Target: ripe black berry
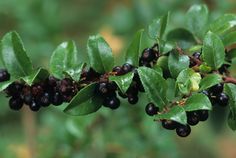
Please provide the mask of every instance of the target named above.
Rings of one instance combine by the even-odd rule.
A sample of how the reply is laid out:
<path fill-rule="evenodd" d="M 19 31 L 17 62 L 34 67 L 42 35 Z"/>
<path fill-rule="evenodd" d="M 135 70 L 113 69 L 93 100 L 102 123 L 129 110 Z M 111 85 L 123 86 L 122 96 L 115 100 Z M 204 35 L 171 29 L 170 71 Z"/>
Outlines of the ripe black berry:
<path fill-rule="evenodd" d="M 216 95 L 222 92 L 223 90 L 223 85 L 224 84 L 220 83 L 216 85 L 214 85 L 214 86 L 210 88 L 210 92 L 211 92 Z"/>
<path fill-rule="evenodd" d="M 17 82 L 13 82 L 15 83 L 10 84 L 6 89 L 5 91 L 8 96 L 12 96 L 17 97 L 15 96 L 20 96 L 21 92 L 23 88 L 23 84 Z"/>
<path fill-rule="evenodd" d="M 145 50 L 144 48 L 141 58 L 143 61 L 150 62 L 154 60 L 155 58 L 155 53 L 153 49 L 147 48 Z"/>
<path fill-rule="evenodd" d="M 191 112 L 187 112 L 187 123 L 192 126 L 197 125 L 199 121 L 199 117 L 197 112 L 193 111 Z"/>
<path fill-rule="evenodd" d="M 228 105 L 229 98 L 225 93 L 221 93 L 217 95 L 216 98 L 219 105 L 224 107 Z"/>
<path fill-rule="evenodd" d="M 200 60 L 201 53 L 199 52 L 195 52 L 195 54 L 194 52 L 192 56 L 196 59 Z"/>
<path fill-rule="evenodd" d="M 96 90 L 99 94 L 103 96 L 107 95 L 109 91 L 108 88 L 108 87 L 106 82 L 102 82 L 98 84 Z"/>
<path fill-rule="evenodd" d="M 41 106 L 46 107 L 50 105 L 50 98 L 48 93 L 44 93 L 44 94 L 41 98 L 40 96 L 39 102 Z"/>
<path fill-rule="evenodd" d="M 112 72 L 116 73 L 117 76 L 125 74 L 124 73 L 124 72 L 121 66 L 117 66 L 113 68 L 112 71 Z"/>
<path fill-rule="evenodd" d="M 127 73 L 133 70 L 133 66 L 130 64 L 129 63 L 125 63 L 122 67 L 123 72 L 126 73 Z"/>
<path fill-rule="evenodd" d="M 153 104 L 154 103 L 150 103 L 146 105 L 145 110 L 147 115 L 152 116 L 156 114 L 157 114 L 157 113 L 159 110 L 160 109 Z"/>
<path fill-rule="evenodd" d="M 209 117 L 208 110 L 198 110 L 197 112 L 199 117 L 199 121 L 206 121 L 208 118 Z"/>
<path fill-rule="evenodd" d="M 6 69 L 0 69 L 0 82 L 2 82 L 10 80 L 10 75 Z"/>
<path fill-rule="evenodd" d="M 178 136 L 182 137 L 186 137 L 191 133 L 191 129 L 189 125 L 180 125 L 180 126 L 176 128 L 176 132 Z"/>
<path fill-rule="evenodd" d="M 210 96 L 209 92 L 207 90 L 203 90 L 203 91 L 200 92 L 208 97 Z"/>
<path fill-rule="evenodd" d="M 21 98 L 17 97 L 12 97 L 11 99 L 10 97 L 9 104 L 10 108 L 13 110 L 20 110 L 23 106 L 23 100 Z"/>
<path fill-rule="evenodd" d="M 24 102 L 25 104 L 30 105 L 32 103 L 33 99 L 33 97 L 31 93 L 29 93 L 23 96 Z"/>
<path fill-rule="evenodd" d="M 108 107 L 114 110 L 115 109 L 117 109 L 120 105 L 120 100 L 116 97 L 108 97 L 106 98 L 105 99 L 103 105 L 106 107 Z"/>
<path fill-rule="evenodd" d="M 173 130 L 177 128 L 179 125 L 177 122 L 170 120 L 162 120 L 162 127 L 169 130 Z"/>
<path fill-rule="evenodd" d="M 62 104 L 63 102 L 63 98 L 61 94 L 57 92 L 52 96 L 51 101 L 51 103 L 56 106 L 58 106 Z"/>
<path fill-rule="evenodd" d="M 128 98 L 128 102 L 131 104 L 136 104 L 137 103 L 139 98 L 138 97 L 137 95 L 129 95 Z"/>
<path fill-rule="evenodd" d="M 29 107 L 31 110 L 37 112 L 35 111 L 39 111 L 40 107 L 40 106 L 37 102 L 33 101 L 32 102 L 29 106 Z"/>

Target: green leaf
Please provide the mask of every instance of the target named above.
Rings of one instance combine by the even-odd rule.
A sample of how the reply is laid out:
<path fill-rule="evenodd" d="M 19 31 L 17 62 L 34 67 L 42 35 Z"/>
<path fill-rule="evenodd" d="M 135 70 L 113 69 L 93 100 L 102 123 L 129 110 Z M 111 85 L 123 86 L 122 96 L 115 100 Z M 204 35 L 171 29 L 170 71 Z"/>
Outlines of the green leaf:
<path fill-rule="evenodd" d="M 174 100 L 176 95 L 176 83 L 174 79 L 170 78 L 169 77 L 166 81 L 167 85 L 167 89 L 166 94 L 167 100 L 170 102 Z"/>
<path fill-rule="evenodd" d="M 65 73 L 70 76 L 73 80 L 78 81 L 80 80 L 80 78 L 82 71 L 85 66 L 85 63 L 81 63 L 79 64 L 72 69 L 68 69 L 63 73 Z"/>
<path fill-rule="evenodd" d="M 68 74 L 72 75 L 74 78 L 72 78 L 78 81 L 79 80 L 78 76 L 80 76 L 81 68 L 81 64 L 82 63 L 78 64 L 77 49 L 75 43 L 72 41 L 68 41 L 70 42 L 64 42 L 59 45 L 53 53 L 51 57 L 50 64 L 50 70 L 53 76 L 54 76 L 60 79 L 64 78 L 65 74 L 65 72 Z M 72 73 L 72 70 L 76 70 L 74 71 Z"/>
<path fill-rule="evenodd" d="M 99 110 L 102 105 L 102 98 L 95 95 L 94 91 L 95 89 L 96 83 L 93 83 L 84 88 L 80 91 L 77 94 L 71 101 L 68 105 L 64 110 L 65 113 L 72 115 L 78 116 L 82 115 L 86 115 L 97 111 L 98 110 Z"/>
<path fill-rule="evenodd" d="M 177 78 L 177 81 L 176 82 L 179 89 L 181 93 L 185 94 L 189 94 L 192 86 L 191 79 L 192 76 L 195 72 L 191 69 L 184 69 L 186 70 L 182 70 L 179 74 Z"/>
<path fill-rule="evenodd" d="M 130 85 L 132 82 L 134 75 L 134 74 L 135 73 L 131 72 L 124 75 L 120 76 L 110 76 L 109 79 L 110 81 L 114 81 L 116 83 L 123 94 L 126 93 L 126 92 L 130 86 Z"/>
<path fill-rule="evenodd" d="M 225 35 L 222 40 L 224 44 L 225 48 L 226 46 L 230 46 L 236 43 L 236 31 L 232 32 L 231 32 Z"/>
<path fill-rule="evenodd" d="M 139 65 L 139 53 L 141 52 L 141 48 L 142 38 L 144 30 L 143 29 L 139 31 L 138 31 L 135 36 L 128 49 L 127 50 L 125 59 L 126 61 L 126 63 L 128 63 L 132 65 L 137 66 Z"/>
<path fill-rule="evenodd" d="M 184 111 L 189 111 L 204 110 L 211 110 L 212 108 L 211 102 L 210 101 L 206 95 L 199 93 L 195 93 L 197 94 L 194 94 L 190 97 L 189 97 L 185 103 L 184 109 L 186 110 Z"/>
<path fill-rule="evenodd" d="M 40 68 L 38 70 L 34 70 L 34 72 L 28 76 L 22 77 L 22 78 L 27 84 L 31 86 L 33 83 L 36 83 L 44 80 L 50 75 L 48 71 L 46 69 Z"/>
<path fill-rule="evenodd" d="M 191 32 L 197 36 L 197 37 L 202 38 L 205 32 L 207 27 L 208 17 L 208 9 L 206 5 L 194 5 L 188 10 L 186 19 L 187 23 L 187 27 Z"/>
<path fill-rule="evenodd" d="M 163 72 L 162 68 L 158 65 L 155 65 L 151 68 L 153 69 L 159 74 L 162 76 L 163 76 Z"/>
<path fill-rule="evenodd" d="M 170 13 L 168 12 L 169 13 L 165 15 L 160 18 L 153 21 L 152 24 L 149 25 L 148 29 L 148 33 L 150 38 L 155 40 L 159 39 L 163 39 L 162 38 L 165 32 L 168 22 Z"/>
<path fill-rule="evenodd" d="M 90 66 L 98 72 L 101 73 L 108 72 L 113 68 L 114 64 L 114 59 L 112 54 L 112 50 L 108 44 L 102 36 L 98 35 L 94 36 L 90 36 L 88 40 L 87 46 L 88 54 L 89 58 Z"/>
<path fill-rule="evenodd" d="M 217 74 L 210 74 L 208 75 L 201 80 L 200 85 L 200 89 L 199 89 L 200 91 L 206 89 L 207 89 L 221 82 L 222 80 L 221 76 Z"/>
<path fill-rule="evenodd" d="M 236 85 L 229 83 L 230 84 L 225 84 L 224 90 L 229 97 L 230 98 L 229 100 L 230 112 L 228 118 L 228 124 L 231 129 L 235 131 L 236 129 Z"/>
<path fill-rule="evenodd" d="M 217 35 L 212 32 L 208 32 L 204 39 L 203 44 L 203 48 L 202 55 L 204 62 L 205 62 L 211 67 L 216 70 L 216 69 L 220 68 L 223 63 L 224 63 L 225 55 L 225 51 L 224 46 L 221 40 Z"/>
<path fill-rule="evenodd" d="M 222 35 L 234 29 L 235 29 L 236 23 L 236 15 L 232 14 L 226 14 L 222 16 L 218 18 L 218 19 L 211 23 L 210 27 L 210 31 L 211 31 L 219 35 Z"/>
<path fill-rule="evenodd" d="M 187 123 L 187 118 L 186 113 L 184 109 L 185 108 L 183 108 L 179 106 L 174 106 L 174 107 L 170 109 L 171 110 L 166 113 L 156 115 L 156 119 L 159 119 L 172 120 L 184 125 L 188 124 Z"/>
<path fill-rule="evenodd" d="M 186 55 L 181 55 L 177 52 L 176 51 L 172 51 L 170 54 L 169 58 L 168 59 L 168 67 L 171 74 L 173 78 L 177 78 L 178 74 L 183 70 L 189 67 L 189 57 Z"/>
<path fill-rule="evenodd" d="M 188 49 L 193 46 L 193 45 L 197 43 L 196 42 L 194 37 L 192 33 L 187 30 L 183 28 L 177 28 L 173 30 L 172 30 L 168 33 L 166 39 L 167 37 L 167 41 L 169 41 L 176 42 L 178 46 L 182 48 L 183 49 Z"/>
<path fill-rule="evenodd" d="M 1 59 L 4 65 L 8 71 L 11 75 L 13 77 L 17 78 L 29 75 L 33 72 L 33 68 L 32 63 L 27 55 L 21 39 L 20 40 L 20 36 L 15 32 L 9 32 L 11 33 L 7 33 L 3 38 L 0 44 L 0 53 Z"/>
<path fill-rule="evenodd" d="M 166 83 L 164 78 L 154 70 L 149 68 L 144 67 L 140 67 L 139 69 L 138 67 L 138 73 L 141 80 L 143 87 L 144 85 L 145 92 L 147 96 L 150 100 L 152 102 L 158 106 L 158 107 L 163 108 L 166 103 Z"/>

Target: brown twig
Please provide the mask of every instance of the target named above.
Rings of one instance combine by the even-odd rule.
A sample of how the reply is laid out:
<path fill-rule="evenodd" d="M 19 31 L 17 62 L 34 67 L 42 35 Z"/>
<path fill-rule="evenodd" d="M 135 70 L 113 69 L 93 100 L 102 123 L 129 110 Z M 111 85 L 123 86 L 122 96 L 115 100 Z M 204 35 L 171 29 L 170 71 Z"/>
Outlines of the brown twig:
<path fill-rule="evenodd" d="M 236 84 L 236 79 L 232 77 L 225 76 L 223 77 L 224 83 L 231 83 Z"/>

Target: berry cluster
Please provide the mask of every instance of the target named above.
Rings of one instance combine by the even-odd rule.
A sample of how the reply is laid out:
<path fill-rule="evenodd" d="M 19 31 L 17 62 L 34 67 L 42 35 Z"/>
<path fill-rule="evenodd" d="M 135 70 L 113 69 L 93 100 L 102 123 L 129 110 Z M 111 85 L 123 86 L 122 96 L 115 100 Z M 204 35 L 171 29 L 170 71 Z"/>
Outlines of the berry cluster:
<path fill-rule="evenodd" d="M 220 84 L 215 85 L 209 89 L 207 90 L 202 91 L 202 93 L 206 95 L 210 100 L 213 106 L 216 105 L 222 106 L 223 107 L 227 106 L 229 101 L 229 97 L 223 92 L 224 84 L 222 83 L 218 83 Z"/>
<path fill-rule="evenodd" d="M 9 104 L 10 108 L 14 110 L 20 110 L 23 106 L 24 104 L 29 106 L 29 108 L 33 111 L 37 111 L 42 107 L 47 107 L 51 104 L 58 106 L 62 104 L 64 102 L 70 102 L 74 95 L 78 92 L 79 88 L 76 82 L 68 78 L 65 78 L 61 80 L 55 78 L 50 76 L 45 80 L 31 86 L 21 82 L 14 82 L 11 84 L 4 90 L 8 97 L 10 97 Z M 0 76 L 2 75 L 0 72 Z"/>
<path fill-rule="evenodd" d="M 160 55 L 158 50 L 158 46 L 156 43 L 153 47 L 144 49 L 142 53 L 142 55 L 139 60 L 139 66 L 151 67 L 155 64 L 158 59 Z"/>
<path fill-rule="evenodd" d="M 191 132 L 191 127 L 189 126 L 194 126 L 198 124 L 201 121 L 205 121 L 207 120 L 209 115 L 207 110 L 198 110 L 196 111 L 186 112 L 187 116 L 187 125 L 183 125 L 171 120 L 161 120 L 162 124 L 162 127 L 169 130 L 176 130 L 177 135 L 181 137 L 187 137 Z M 145 108 L 146 114 L 150 116 L 153 116 L 158 114 L 159 110 L 159 108 L 152 103 L 148 103 Z"/>

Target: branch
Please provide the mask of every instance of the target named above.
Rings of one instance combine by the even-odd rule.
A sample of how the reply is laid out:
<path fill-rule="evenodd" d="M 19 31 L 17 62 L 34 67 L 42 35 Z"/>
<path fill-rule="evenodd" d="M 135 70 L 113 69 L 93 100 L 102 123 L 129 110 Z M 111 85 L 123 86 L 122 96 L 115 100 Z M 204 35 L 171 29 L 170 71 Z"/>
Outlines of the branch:
<path fill-rule="evenodd" d="M 225 77 L 227 76 L 223 77 L 224 83 L 231 83 L 236 84 L 236 79 L 232 77 Z"/>

